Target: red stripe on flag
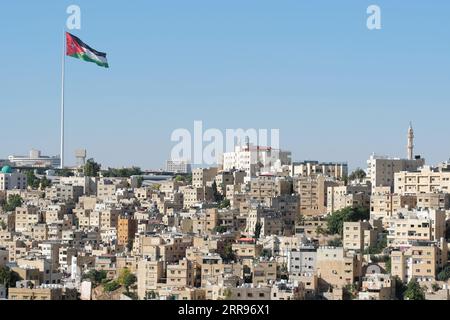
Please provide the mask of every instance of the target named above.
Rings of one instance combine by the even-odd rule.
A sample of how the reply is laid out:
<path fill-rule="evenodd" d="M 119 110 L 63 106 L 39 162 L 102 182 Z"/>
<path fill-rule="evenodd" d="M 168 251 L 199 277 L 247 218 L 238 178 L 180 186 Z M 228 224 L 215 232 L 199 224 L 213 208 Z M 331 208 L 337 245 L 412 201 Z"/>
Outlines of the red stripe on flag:
<path fill-rule="evenodd" d="M 69 33 L 66 32 L 66 55 L 71 56 L 80 53 L 84 53 L 84 51 L 78 42 L 74 39 L 72 37 Z"/>

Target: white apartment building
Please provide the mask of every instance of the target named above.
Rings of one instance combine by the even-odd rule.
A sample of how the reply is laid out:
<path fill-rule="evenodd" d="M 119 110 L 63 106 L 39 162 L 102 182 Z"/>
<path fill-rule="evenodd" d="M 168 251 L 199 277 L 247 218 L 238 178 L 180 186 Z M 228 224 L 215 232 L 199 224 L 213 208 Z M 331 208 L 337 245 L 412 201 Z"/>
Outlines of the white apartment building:
<path fill-rule="evenodd" d="M 252 177 L 256 177 L 258 173 L 276 173 L 282 166 L 291 164 L 291 152 L 287 151 L 282 151 L 278 149 L 274 149 L 270 147 L 256 146 L 249 144 L 242 146 L 236 146 L 234 152 L 228 152 L 223 154 L 222 161 L 223 169 L 224 171 L 237 170 L 241 170 L 246 172 L 245 182 L 249 182 Z"/>

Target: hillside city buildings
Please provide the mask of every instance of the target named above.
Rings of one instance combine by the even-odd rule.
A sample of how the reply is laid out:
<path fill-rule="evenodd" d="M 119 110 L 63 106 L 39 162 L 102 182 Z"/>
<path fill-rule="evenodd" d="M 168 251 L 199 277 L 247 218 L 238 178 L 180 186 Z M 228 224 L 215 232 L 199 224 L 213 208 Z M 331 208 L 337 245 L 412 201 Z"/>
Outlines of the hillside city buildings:
<path fill-rule="evenodd" d="M 290 152 L 246 144 L 225 155 L 217 167 L 191 169 L 187 162 L 167 162 L 166 171 L 175 173 L 168 179 L 143 183 L 138 176 L 124 177 L 84 176 L 82 167 L 71 169 L 73 175 L 64 177 L 26 170 L 23 165 L 40 167 L 40 154 L 31 154 L 28 160 L 11 159 L 12 165 L 3 167 L 0 173 L 0 268 L 6 268 L 15 274 L 14 282 L 9 284 L 0 283 L 0 299 L 19 300 L 112 300 L 170 300 L 304 300 L 327 299 L 385 300 L 398 299 L 400 283 L 407 284 L 417 280 L 426 298 L 432 300 L 449 300 L 449 281 L 441 276 L 448 267 L 450 206 L 450 168 L 449 164 L 427 165 L 422 157 L 413 155 L 413 130 L 411 126 L 408 130 L 407 159 L 370 156 L 366 176 L 350 177 L 347 164 L 338 162 L 292 161 Z M 343 221 L 338 232 L 333 232 L 330 218 L 345 210 L 353 210 L 353 218 Z M 37 179 L 48 178 L 48 183 L 33 188 L 27 179 L 33 176 Z M 19 197 L 21 201 L 12 206 L 11 202 Z"/>

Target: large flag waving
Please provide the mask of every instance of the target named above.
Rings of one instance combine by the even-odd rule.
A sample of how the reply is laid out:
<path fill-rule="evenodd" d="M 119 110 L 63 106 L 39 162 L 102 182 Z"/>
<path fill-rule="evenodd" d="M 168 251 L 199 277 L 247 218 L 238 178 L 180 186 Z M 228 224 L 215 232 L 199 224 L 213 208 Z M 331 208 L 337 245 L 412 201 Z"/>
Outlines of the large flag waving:
<path fill-rule="evenodd" d="M 109 68 L 108 62 L 106 57 L 106 53 L 99 52 L 90 47 L 77 37 L 67 32 L 66 33 L 66 55 L 86 61 L 95 63 L 99 66 Z"/>

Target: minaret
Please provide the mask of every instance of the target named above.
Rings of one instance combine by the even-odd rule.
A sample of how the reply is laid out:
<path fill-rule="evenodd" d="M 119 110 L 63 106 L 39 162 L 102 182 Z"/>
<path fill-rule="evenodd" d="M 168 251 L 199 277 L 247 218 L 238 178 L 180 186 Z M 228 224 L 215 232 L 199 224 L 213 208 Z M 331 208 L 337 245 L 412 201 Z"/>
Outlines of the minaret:
<path fill-rule="evenodd" d="M 412 123 L 410 121 L 410 125 L 408 131 L 408 143 L 407 148 L 408 156 L 408 160 L 413 160 L 414 141 L 414 132 L 412 127 Z"/>

